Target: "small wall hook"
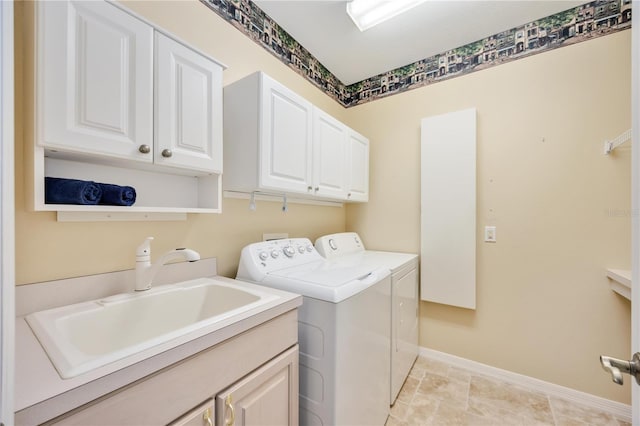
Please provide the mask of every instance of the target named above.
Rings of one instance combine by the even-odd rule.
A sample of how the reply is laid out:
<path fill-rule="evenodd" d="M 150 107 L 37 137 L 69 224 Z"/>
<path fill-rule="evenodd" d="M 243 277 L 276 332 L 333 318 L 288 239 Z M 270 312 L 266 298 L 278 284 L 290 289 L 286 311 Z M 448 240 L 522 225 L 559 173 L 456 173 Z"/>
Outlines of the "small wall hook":
<path fill-rule="evenodd" d="M 283 203 L 282 210 L 283 212 L 287 212 L 288 211 L 287 196 L 286 194 L 283 194 Z"/>

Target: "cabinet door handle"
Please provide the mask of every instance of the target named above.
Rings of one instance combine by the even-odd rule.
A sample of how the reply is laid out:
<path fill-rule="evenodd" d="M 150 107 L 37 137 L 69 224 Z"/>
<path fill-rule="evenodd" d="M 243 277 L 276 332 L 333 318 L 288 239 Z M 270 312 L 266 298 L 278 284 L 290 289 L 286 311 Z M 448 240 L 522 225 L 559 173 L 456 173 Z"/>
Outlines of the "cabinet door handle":
<path fill-rule="evenodd" d="M 169 149 L 164 149 L 161 153 L 162 156 L 166 158 L 168 158 L 172 157 L 172 151 Z"/>
<path fill-rule="evenodd" d="M 229 412 L 229 416 L 225 421 L 226 426 L 234 426 L 235 420 L 235 411 L 233 406 L 231 394 L 229 394 L 226 399 L 225 404 Z"/>
<path fill-rule="evenodd" d="M 307 189 L 307 191 L 310 191 L 314 188 L 312 186 L 308 186 Z"/>
<path fill-rule="evenodd" d="M 149 145 L 143 144 L 141 145 L 140 145 L 138 149 L 140 153 L 146 154 L 150 153 L 151 150 Z"/>
<path fill-rule="evenodd" d="M 204 425 L 207 426 L 213 426 L 213 422 L 211 416 L 211 409 L 209 408 L 204 411 L 203 416 Z"/>
<path fill-rule="evenodd" d="M 319 191 L 319 186 L 316 186 L 315 189 L 316 192 Z"/>

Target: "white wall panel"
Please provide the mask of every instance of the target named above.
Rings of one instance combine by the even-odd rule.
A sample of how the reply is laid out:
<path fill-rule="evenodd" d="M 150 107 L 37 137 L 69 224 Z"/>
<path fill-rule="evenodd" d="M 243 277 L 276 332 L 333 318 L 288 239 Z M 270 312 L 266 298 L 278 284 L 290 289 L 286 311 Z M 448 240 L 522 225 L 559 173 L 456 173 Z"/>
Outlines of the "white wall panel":
<path fill-rule="evenodd" d="M 424 118 L 422 122 L 421 135 L 421 299 L 475 310 L 476 286 L 476 109 L 468 109 L 460 111 Z"/>

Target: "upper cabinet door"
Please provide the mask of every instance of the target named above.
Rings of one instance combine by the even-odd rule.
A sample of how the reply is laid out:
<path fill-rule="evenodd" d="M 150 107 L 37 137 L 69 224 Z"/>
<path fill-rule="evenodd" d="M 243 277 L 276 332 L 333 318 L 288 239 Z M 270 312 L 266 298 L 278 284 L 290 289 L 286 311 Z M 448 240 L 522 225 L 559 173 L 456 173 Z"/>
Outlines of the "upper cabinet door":
<path fill-rule="evenodd" d="M 175 166 L 203 171 L 222 172 L 222 66 L 160 33 L 156 33 L 156 65 L 155 84 L 156 106 L 154 158 L 156 164 Z"/>
<path fill-rule="evenodd" d="M 105 2 L 70 1 L 66 2 L 40 2 L 40 19 L 38 39 L 38 143 L 43 147 L 152 162 L 152 154 L 146 148 L 152 146 L 153 92 L 153 28 Z"/>
<path fill-rule="evenodd" d="M 349 130 L 348 141 L 349 139 L 349 154 L 350 174 L 347 195 L 347 200 L 352 201 L 367 202 L 369 193 L 369 140 L 363 136 L 352 130 Z"/>
<path fill-rule="evenodd" d="M 313 133 L 313 183 L 315 195 L 340 199 L 345 199 L 347 194 L 346 188 L 347 182 L 347 153 L 348 141 L 347 137 L 348 129 L 345 125 L 318 108 L 314 108 Z"/>
<path fill-rule="evenodd" d="M 312 145 L 312 104 L 300 96 L 263 74 L 261 92 L 261 113 L 260 176 L 261 186 L 270 189 L 303 193 L 312 193 L 311 179 Z"/>

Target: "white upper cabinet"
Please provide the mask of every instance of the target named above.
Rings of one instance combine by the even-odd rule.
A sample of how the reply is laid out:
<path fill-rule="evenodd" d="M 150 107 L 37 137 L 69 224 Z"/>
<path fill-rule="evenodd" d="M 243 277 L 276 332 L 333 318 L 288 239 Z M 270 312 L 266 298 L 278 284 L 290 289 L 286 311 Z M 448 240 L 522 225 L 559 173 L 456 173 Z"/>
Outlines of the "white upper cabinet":
<path fill-rule="evenodd" d="M 196 170 L 222 172 L 222 69 L 218 64 L 160 33 L 156 33 L 155 40 L 156 71 L 155 76 L 155 130 L 154 159 L 157 164 L 190 168 Z"/>
<path fill-rule="evenodd" d="M 259 72 L 224 87 L 224 152 L 225 174 L 223 187 L 228 190 L 247 192 L 263 190 L 278 193 L 312 193 L 312 104 L 264 74 Z"/>
<path fill-rule="evenodd" d="M 313 188 L 316 195 L 340 199 L 346 198 L 347 170 L 348 127 L 342 123 L 318 108 L 314 108 L 313 135 Z"/>
<path fill-rule="evenodd" d="M 35 2 L 35 45 L 26 48 L 34 48 L 36 105 L 35 126 L 33 198 L 35 210 L 110 212 L 123 210 L 145 212 L 221 212 L 222 134 L 222 77 L 223 65 L 128 11 L 121 5 L 104 1 L 67 1 Z M 44 200 L 45 176 L 86 180 L 132 186 L 136 189 L 137 198 L 134 206 L 87 206 L 46 204 Z"/>
<path fill-rule="evenodd" d="M 348 170 L 349 174 L 347 188 L 347 198 L 349 201 L 368 202 L 369 186 L 369 140 L 353 130 L 349 130 L 348 139 L 348 161 L 349 165 Z"/>
<path fill-rule="evenodd" d="M 140 152 L 139 147 L 153 145 L 153 28 L 105 2 L 79 2 L 42 2 L 40 19 L 38 71 L 38 86 L 41 91 L 39 121 L 42 125 L 38 141 L 41 146 L 50 148 L 151 162 L 153 154 Z"/>
<path fill-rule="evenodd" d="M 310 191 L 312 151 L 312 104 L 262 73 L 261 90 L 261 144 L 260 175 L 261 187 L 272 189 L 296 192 L 305 192 Z"/>
<path fill-rule="evenodd" d="M 245 192 L 262 191 L 276 193 L 290 193 L 312 198 L 346 201 L 366 201 L 366 194 L 363 199 L 358 193 L 368 193 L 368 144 L 366 150 L 358 149 L 353 162 L 350 156 L 350 135 L 356 134 L 345 125 L 314 106 L 309 102 L 263 73 L 257 72 L 229 85 L 224 88 L 224 152 L 225 174 L 223 185 L 225 190 Z M 351 180 L 355 185 L 354 197 L 348 197 Z M 352 162 L 358 167 L 356 171 L 351 170 Z"/>

